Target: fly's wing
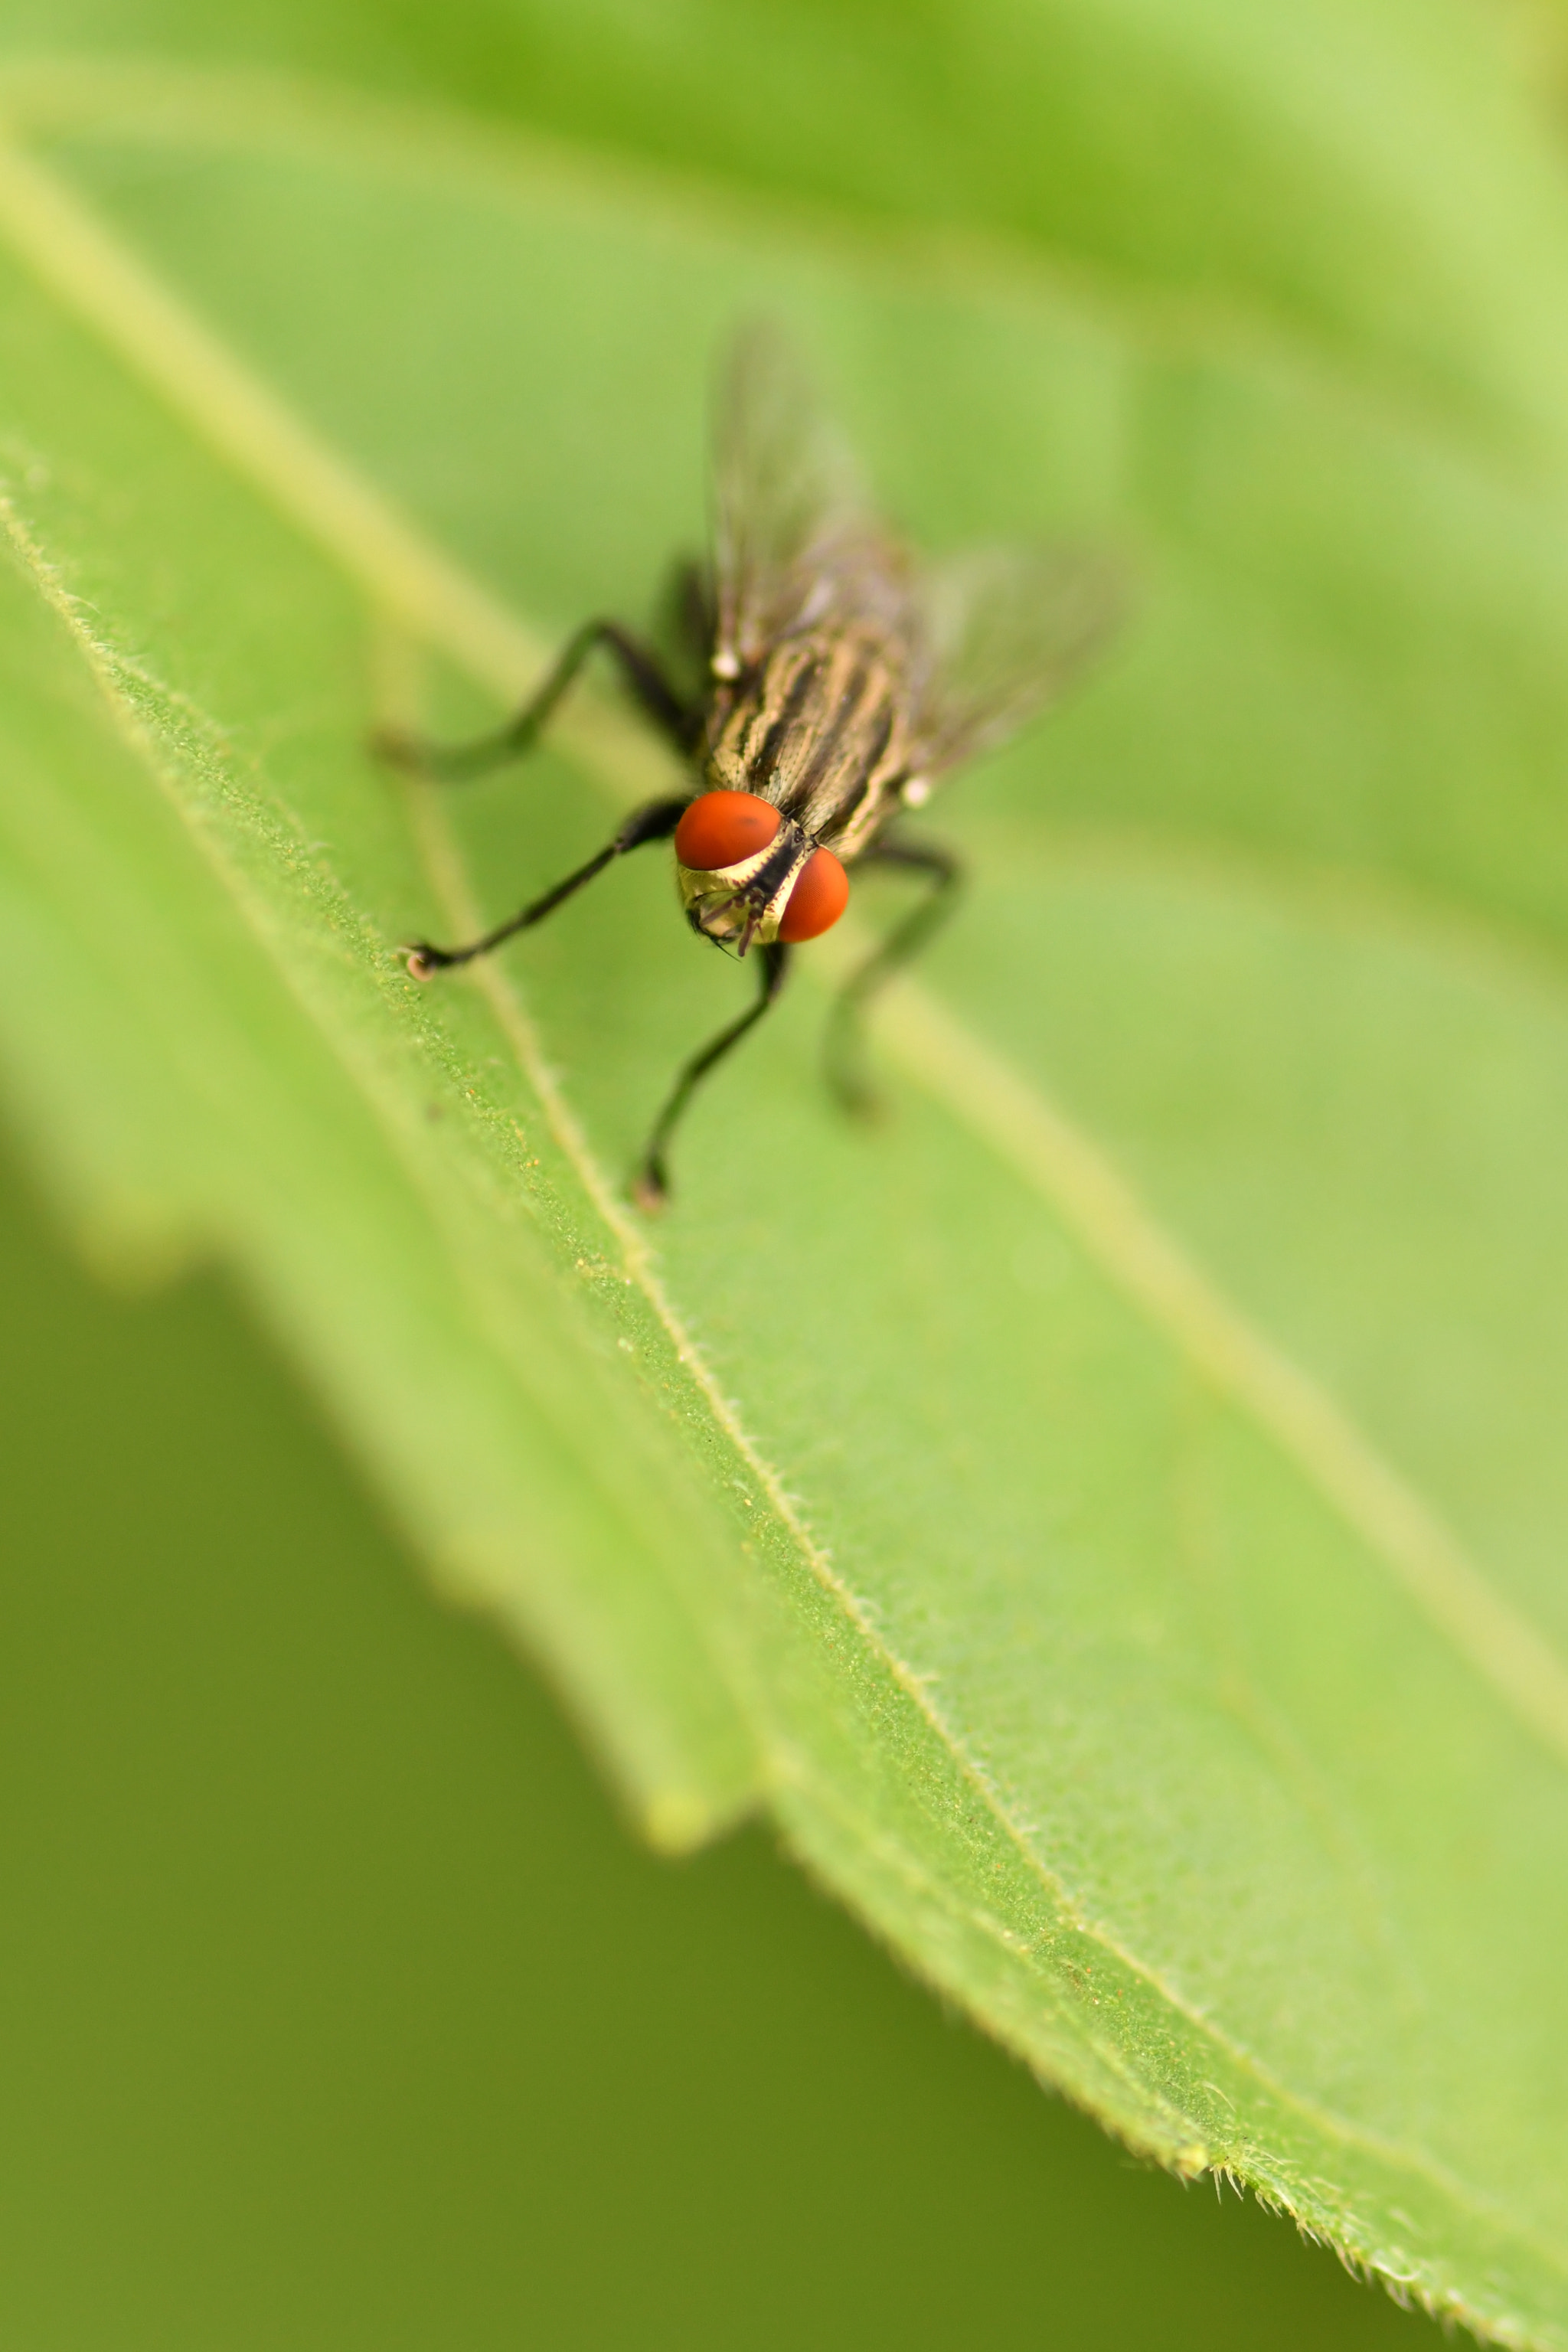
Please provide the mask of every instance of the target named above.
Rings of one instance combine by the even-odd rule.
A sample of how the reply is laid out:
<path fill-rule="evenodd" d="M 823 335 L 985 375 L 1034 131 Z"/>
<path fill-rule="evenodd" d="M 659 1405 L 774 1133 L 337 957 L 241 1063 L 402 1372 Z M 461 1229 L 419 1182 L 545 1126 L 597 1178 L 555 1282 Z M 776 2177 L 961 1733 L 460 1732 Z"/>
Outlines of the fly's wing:
<path fill-rule="evenodd" d="M 914 730 L 920 772 L 931 779 L 1007 739 L 1059 695 L 1107 641 L 1126 605 L 1124 575 L 1108 557 L 1084 550 L 1022 547 L 983 549 L 930 566 L 917 589 L 922 622 L 924 684 Z"/>
<path fill-rule="evenodd" d="M 717 617 L 714 662 L 719 676 L 734 676 L 756 660 L 772 642 L 794 630 L 849 618 L 878 618 L 898 629 L 910 619 L 910 574 L 902 549 L 871 517 L 849 448 L 822 411 L 813 384 L 784 339 L 769 325 L 753 325 L 737 338 L 721 383 L 716 419 L 714 470 L 714 562 Z"/>

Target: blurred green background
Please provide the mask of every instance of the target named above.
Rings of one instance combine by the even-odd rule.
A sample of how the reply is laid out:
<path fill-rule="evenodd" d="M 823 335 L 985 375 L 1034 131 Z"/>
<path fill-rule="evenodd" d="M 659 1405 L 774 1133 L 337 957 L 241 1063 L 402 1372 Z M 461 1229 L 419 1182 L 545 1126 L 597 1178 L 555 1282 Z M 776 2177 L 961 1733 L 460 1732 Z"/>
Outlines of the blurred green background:
<path fill-rule="evenodd" d="M 0 1179 L 6 1479 L 0 1697 L 0 2344 L 47 2352 L 307 2352 L 307 2347 L 827 2347 L 1101 2343 L 1124 2347 L 1361 2347 L 1425 2340 L 1430 2322 L 1401 2312 L 1256 2205 L 1142 2169 L 910 1982 L 753 1830 L 689 1864 L 658 1863 L 624 1835 L 549 1698 L 486 1627 L 436 1607 L 275 1359 L 216 1279 L 133 1304 L 110 1298 L 74 1270 L 12 1165 Z"/>

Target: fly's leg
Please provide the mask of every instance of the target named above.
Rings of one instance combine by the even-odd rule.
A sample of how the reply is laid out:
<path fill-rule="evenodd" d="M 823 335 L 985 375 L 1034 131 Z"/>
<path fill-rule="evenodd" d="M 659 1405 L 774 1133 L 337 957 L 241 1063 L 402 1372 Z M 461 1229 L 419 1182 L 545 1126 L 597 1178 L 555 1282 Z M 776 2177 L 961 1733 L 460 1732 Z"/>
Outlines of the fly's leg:
<path fill-rule="evenodd" d="M 608 845 L 545 894 L 475 940 L 455 949 L 443 949 L 426 942 L 414 943 L 406 950 L 409 971 L 416 979 L 427 980 L 438 970 L 464 964 L 486 953 L 517 933 L 534 926 L 623 855 L 645 844 L 665 840 L 672 835 L 688 803 L 685 799 L 663 799 L 646 803 L 628 816 Z"/>
<path fill-rule="evenodd" d="M 684 1066 L 652 1129 L 634 1190 L 638 1204 L 648 1211 L 662 1206 L 670 1190 L 666 1156 L 671 1137 L 699 1085 L 773 1005 L 781 992 L 789 967 L 791 950 L 785 944 L 774 943 L 764 946 L 759 955 L 760 991 L 749 1010 L 727 1026 Z"/>
<path fill-rule="evenodd" d="M 846 982 L 831 1008 L 825 1044 L 825 1070 L 833 1093 L 847 1111 L 864 1117 L 875 1114 L 878 1097 L 867 1076 L 863 1018 L 869 1002 L 930 940 L 953 912 L 963 871 L 953 854 L 935 845 L 905 841 L 895 837 L 873 845 L 858 862 L 861 866 L 875 864 L 920 873 L 930 881 L 929 895 L 900 922 Z"/>
<path fill-rule="evenodd" d="M 616 623 L 601 618 L 586 623 L 567 643 L 554 667 L 532 697 L 506 725 L 462 745 L 443 746 L 396 729 L 379 730 L 372 738 L 374 751 L 391 763 L 434 781 L 468 781 L 529 752 L 591 653 L 601 646 L 615 657 L 625 683 L 645 714 L 680 753 L 690 751 L 700 727 L 700 714 L 676 691 L 658 660 Z"/>

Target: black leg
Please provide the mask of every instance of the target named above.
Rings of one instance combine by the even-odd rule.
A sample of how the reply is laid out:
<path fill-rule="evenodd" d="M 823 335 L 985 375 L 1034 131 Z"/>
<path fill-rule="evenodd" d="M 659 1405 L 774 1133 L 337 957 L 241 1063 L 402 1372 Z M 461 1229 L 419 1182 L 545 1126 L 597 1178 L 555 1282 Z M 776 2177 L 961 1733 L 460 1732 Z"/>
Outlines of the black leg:
<path fill-rule="evenodd" d="M 760 1020 L 778 999 L 787 973 L 791 950 L 785 944 L 774 943 L 763 947 L 760 956 L 760 990 L 754 1003 L 684 1066 L 652 1129 L 635 1188 L 636 1199 L 644 1209 L 660 1208 L 670 1192 L 666 1156 L 668 1143 L 699 1084 Z"/>
<path fill-rule="evenodd" d="M 877 1097 L 866 1076 L 863 1018 L 868 1003 L 930 940 L 952 912 L 963 871 L 952 853 L 934 845 L 910 842 L 894 837 L 877 843 L 857 862 L 861 866 L 875 864 L 919 872 L 930 879 L 931 894 L 908 915 L 846 982 L 831 1008 L 825 1045 L 825 1060 L 828 1084 L 845 1109 L 866 1117 L 875 1112 Z"/>
<path fill-rule="evenodd" d="M 619 857 L 643 845 L 669 838 L 689 802 L 684 799 L 668 799 L 648 803 L 633 812 L 606 847 L 541 898 L 526 905 L 518 913 L 463 947 L 447 950 L 421 941 L 407 948 L 409 971 L 416 979 L 428 980 L 437 970 L 460 965 L 484 954 L 515 934 L 535 925 Z"/>
<path fill-rule="evenodd" d="M 586 624 L 569 641 L 551 674 L 522 709 L 503 727 L 465 744 L 443 747 L 395 729 L 379 730 L 371 740 L 378 755 L 394 764 L 435 781 L 467 781 L 529 751 L 593 650 L 602 645 L 617 661 L 624 681 L 646 715 L 683 754 L 692 747 L 700 726 L 700 715 L 675 691 L 656 657 L 612 621 L 596 619 Z"/>

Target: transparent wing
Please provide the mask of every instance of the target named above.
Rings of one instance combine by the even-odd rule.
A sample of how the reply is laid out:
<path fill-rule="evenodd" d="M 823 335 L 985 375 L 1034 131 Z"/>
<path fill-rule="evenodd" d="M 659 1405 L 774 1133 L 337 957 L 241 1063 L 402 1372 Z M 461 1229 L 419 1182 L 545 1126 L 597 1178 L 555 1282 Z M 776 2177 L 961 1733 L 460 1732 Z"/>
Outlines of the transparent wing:
<path fill-rule="evenodd" d="M 716 417 L 714 464 L 714 560 L 717 618 L 715 655 L 722 675 L 745 667 L 772 642 L 792 630 L 842 617 L 877 617 L 897 628 L 910 616 L 910 570 L 900 544 L 878 525 L 867 504 L 858 469 L 847 445 L 821 408 L 814 385 L 786 339 L 771 324 L 757 322 L 738 335 L 721 382 Z"/>
<path fill-rule="evenodd" d="M 1024 546 L 979 549 L 926 568 L 917 588 L 924 653 L 924 681 L 915 729 L 920 769 L 931 778 L 1006 739 L 1058 697 L 1107 640 L 1126 607 L 1124 572 L 1101 551 Z"/>

